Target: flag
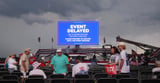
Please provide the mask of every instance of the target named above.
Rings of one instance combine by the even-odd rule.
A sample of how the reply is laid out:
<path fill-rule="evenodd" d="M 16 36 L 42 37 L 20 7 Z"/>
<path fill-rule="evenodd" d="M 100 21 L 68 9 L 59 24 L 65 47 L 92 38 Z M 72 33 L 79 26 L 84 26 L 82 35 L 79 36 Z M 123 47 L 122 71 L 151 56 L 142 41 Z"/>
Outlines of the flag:
<path fill-rule="evenodd" d="M 104 43 L 106 43 L 106 40 L 104 36 Z"/>
<path fill-rule="evenodd" d="M 137 56 L 139 54 L 135 53 L 137 52 L 132 49 L 132 55 Z"/>
<path fill-rule="evenodd" d="M 40 37 L 38 37 L 38 41 L 40 44 Z"/>
<path fill-rule="evenodd" d="M 120 42 L 121 40 L 120 36 L 117 36 L 116 39 L 117 42 Z"/>
<path fill-rule="evenodd" d="M 132 49 L 132 56 L 134 56 L 135 61 L 135 65 L 138 65 L 138 59 L 137 61 L 138 57 L 138 56 L 137 52 Z"/>
<path fill-rule="evenodd" d="M 54 41 L 53 36 L 51 40 L 53 44 Z"/>

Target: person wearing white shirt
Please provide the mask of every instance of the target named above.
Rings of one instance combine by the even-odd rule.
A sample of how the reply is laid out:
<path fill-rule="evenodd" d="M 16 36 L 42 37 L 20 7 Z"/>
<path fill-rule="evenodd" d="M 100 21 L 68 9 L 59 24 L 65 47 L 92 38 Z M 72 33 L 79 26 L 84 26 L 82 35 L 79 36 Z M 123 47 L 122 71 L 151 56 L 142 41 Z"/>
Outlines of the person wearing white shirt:
<path fill-rule="evenodd" d="M 118 74 L 119 71 L 119 67 L 120 61 L 121 58 L 120 57 L 119 51 L 117 47 L 113 46 L 111 49 L 111 52 L 112 54 L 110 58 L 109 63 L 114 64 L 116 64 L 116 68 Z"/>
<path fill-rule="evenodd" d="M 14 54 L 10 54 L 10 56 L 7 63 L 8 63 L 8 71 L 11 73 L 16 70 L 17 70 L 17 61 L 15 59 L 16 55 Z"/>
<path fill-rule="evenodd" d="M 124 74 L 129 74 L 130 72 L 130 67 L 127 54 L 125 50 L 126 48 L 126 46 L 124 42 L 120 42 L 118 46 L 118 47 L 120 51 L 120 59 L 121 57 L 120 69 L 119 73 Z"/>
<path fill-rule="evenodd" d="M 87 64 L 85 63 L 81 63 L 81 59 L 79 55 L 76 59 L 76 62 L 77 64 L 73 66 L 72 71 L 72 77 L 75 77 L 75 75 L 87 75 L 88 73 L 89 68 Z"/>
<path fill-rule="evenodd" d="M 152 69 L 152 74 L 153 72 L 152 77 L 153 79 L 157 79 L 157 75 L 153 74 L 156 72 L 160 72 L 160 61 L 156 61 L 155 63 L 156 67 Z"/>
<path fill-rule="evenodd" d="M 44 80 L 45 79 L 47 78 L 46 75 L 43 70 L 39 69 L 39 67 L 41 63 L 40 63 L 36 61 L 32 64 L 33 68 L 34 69 L 29 72 L 29 76 L 34 75 L 39 75 L 43 76 Z"/>

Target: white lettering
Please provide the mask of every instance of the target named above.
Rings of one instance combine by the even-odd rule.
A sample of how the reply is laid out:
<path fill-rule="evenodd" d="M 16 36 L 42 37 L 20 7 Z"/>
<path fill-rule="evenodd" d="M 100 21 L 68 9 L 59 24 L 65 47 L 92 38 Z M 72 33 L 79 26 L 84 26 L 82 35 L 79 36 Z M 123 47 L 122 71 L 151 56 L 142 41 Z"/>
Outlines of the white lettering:
<path fill-rule="evenodd" d="M 86 25 L 70 25 L 71 30 L 72 29 L 75 28 L 80 29 L 78 28 L 85 29 L 86 27 Z"/>
<path fill-rule="evenodd" d="M 67 32 L 70 33 L 89 33 L 89 29 L 67 29 Z"/>

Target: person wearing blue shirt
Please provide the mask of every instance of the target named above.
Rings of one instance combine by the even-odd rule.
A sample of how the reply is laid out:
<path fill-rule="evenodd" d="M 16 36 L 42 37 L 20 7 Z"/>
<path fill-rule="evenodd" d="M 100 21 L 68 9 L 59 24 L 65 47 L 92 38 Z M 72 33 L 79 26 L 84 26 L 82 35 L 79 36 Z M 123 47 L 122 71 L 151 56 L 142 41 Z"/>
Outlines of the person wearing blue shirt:
<path fill-rule="evenodd" d="M 69 64 L 67 56 L 66 57 L 63 53 L 62 55 L 62 50 L 61 49 L 57 49 L 56 53 L 57 52 L 58 53 L 54 56 L 53 57 L 51 61 L 51 65 L 53 66 L 54 72 L 52 73 L 57 74 L 62 74 L 66 75 L 68 68 Z"/>

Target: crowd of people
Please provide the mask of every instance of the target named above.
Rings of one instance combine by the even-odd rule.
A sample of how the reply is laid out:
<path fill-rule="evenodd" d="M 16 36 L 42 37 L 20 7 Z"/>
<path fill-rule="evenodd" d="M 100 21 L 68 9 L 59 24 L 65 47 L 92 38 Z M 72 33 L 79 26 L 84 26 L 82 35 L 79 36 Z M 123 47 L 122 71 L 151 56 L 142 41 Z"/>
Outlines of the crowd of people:
<path fill-rule="evenodd" d="M 41 75 L 46 79 L 47 77 L 44 72 L 44 71 L 40 69 L 40 65 L 43 64 L 37 61 L 36 60 L 31 51 L 32 50 L 28 48 L 23 51 L 25 52 L 20 55 L 18 62 L 16 59 L 16 55 L 14 54 L 10 54 L 10 56 L 6 59 L 5 63 L 5 67 L 9 69 L 8 70 L 11 74 L 14 70 L 15 71 L 19 69 L 23 74 L 23 77 L 26 78 L 27 76 L 28 71 L 29 73 L 29 75 Z M 125 43 L 121 42 L 120 42 L 117 47 L 115 46 L 114 45 L 111 49 L 111 54 L 112 54 L 109 61 L 109 64 L 115 64 L 116 66 L 116 70 L 118 74 L 126 74 L 130 75 L 130 66 L 127 53 L 126 51 L 126 47 Z M 56 55 L 52 57 L 50 64 L 50 65 L 53 69 L 53 74 L 61 74 L 66 75 L 68 73 L 69 69 L 70 61 L 67 56 L 63 54 L 62 49 L 57 49 L 56 51 Z M 72 77 L 75 77 L 75 75 L 81 75 L 88 74 L 89 68 L 88 64 L 82 62 L 82 60 L 80 56 L 77 56 L 75 59 L 76 64 L 72 67 Z M 160 72 L 160 63 L 158 60 L 156 63 L 157 67 L 152 70 L 153 72 L 158 71 Z M 93 59 L 91 59 L 91 64 L 96 65 L 97 63 L 96 57 L 94 54 Z M 17 66 L 18 65 L 20 66 Z"/>

